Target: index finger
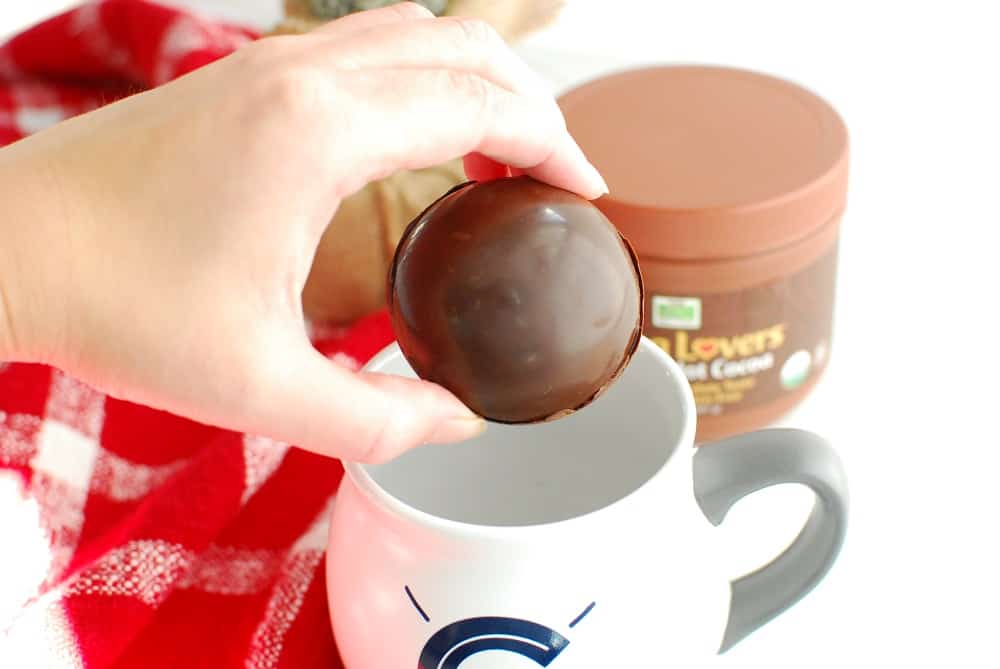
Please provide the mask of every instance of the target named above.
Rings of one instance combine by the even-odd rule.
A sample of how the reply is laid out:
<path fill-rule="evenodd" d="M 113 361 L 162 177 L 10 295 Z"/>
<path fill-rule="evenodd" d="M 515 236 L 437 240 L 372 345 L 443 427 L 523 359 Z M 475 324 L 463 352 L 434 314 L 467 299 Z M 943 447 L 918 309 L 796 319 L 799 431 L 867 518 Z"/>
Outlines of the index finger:
<path fill-rule="evenodd" d="M 517 94 L 474 74 L 449 70 L 421 70 L 401 69 L 337 74 L 329 100 L 331 115 L 347 110 L 351 117 L 343 119 L 343 125 L 354 128 L 349 137 L 333 129 L 329 153 L 350 169 L 340 184 L 347 190 L 337 194 L 344 197 L 369 182 L 401 169 L 421 169 L 476 152 L 502 165 L 519 168 L 534 178 L 593 200 L 608 191 L 605 182 L 570 135 L 555 100 Z"/>

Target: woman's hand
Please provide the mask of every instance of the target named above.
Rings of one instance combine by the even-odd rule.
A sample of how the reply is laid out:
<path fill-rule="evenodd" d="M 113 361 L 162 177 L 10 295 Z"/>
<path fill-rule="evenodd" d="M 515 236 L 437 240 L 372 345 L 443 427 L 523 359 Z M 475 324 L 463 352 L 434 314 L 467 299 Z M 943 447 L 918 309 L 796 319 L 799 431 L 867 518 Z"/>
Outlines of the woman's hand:
<path fill-rule="evenodd" d="M 265 435 L 321 453 L 361 461 L 383 461 L 426 441 L 456 441 L 477 434 L 483 423 L 447 391 L 430 383 L 344 370 L 315 351 L 306 337 L 300 297 L 321 234 L 341 199 L 367 183 L 401 169 L 425 167 L 466 154 L 470 178 L 496 177 L 508 165 L 593 199 L 606 188 L 568 134 L 552 96 L 485 23 L 435 17 L 413 4 L 344 17 L 306 36 L 267 38 L 170 84 L 63 123 L 0 151 L 0 335 L 7 321 L 6 358 L 51 363 L 110 394 L 231 429 Z"/>

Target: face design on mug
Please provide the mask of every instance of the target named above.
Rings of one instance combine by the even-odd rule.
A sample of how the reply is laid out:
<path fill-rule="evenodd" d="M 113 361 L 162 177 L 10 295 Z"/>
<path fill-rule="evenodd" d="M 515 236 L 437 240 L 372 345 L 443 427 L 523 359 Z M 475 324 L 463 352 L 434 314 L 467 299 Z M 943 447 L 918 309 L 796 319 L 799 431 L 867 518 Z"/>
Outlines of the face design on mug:
<path fill-rule="evenodd" d="M 493 616 L 484 616 L 460 620 L 446 625 L 433 634 L 423 648 L 418 663 L 418 669 L 458 669 L 466 659 L 480 652 L 495 651 L 512 653 L 534 661 L 539 667 L 547 667 L 569 646 L 569 640 L 559 632 L 539 623 L 516 618 Z M 426 623 L 431 623 L 430 619 L 407 585 L 405 592 L 416 610 Z M 596 603 L 592 602 L 567 625 L 570 629 L 575 628 L 595 607 Z"/>

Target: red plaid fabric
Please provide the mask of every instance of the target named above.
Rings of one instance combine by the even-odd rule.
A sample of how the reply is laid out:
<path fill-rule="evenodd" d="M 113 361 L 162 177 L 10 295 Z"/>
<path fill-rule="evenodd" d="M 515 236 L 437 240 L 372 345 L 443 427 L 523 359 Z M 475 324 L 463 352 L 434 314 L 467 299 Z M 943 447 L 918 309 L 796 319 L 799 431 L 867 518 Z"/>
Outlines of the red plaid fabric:
<path fill-rule="evenodd" d="M 130 668 L 252 667 L 340 667 L 327 615 L 323 562 L 328 517 L 342 470 L 340 464 L 264 438 L 221 430 L 106 396 L 60 371 L 46 366 L 0 363 L 0 639 L 0 667 L 12 669 L 43 667 Z M 29 30 L 0 47 L 0 145 L 120 97 L 169 80 L 228 53 L 257 35 L 243 28 L 212 23 L 189 14 L 139 0 L 109 0 L 86 5 Z M 342 364 L 357 367 L 393 339 L 388 317 L 380 312 L 347 329 L 315 335 L 316 347 Z"/>

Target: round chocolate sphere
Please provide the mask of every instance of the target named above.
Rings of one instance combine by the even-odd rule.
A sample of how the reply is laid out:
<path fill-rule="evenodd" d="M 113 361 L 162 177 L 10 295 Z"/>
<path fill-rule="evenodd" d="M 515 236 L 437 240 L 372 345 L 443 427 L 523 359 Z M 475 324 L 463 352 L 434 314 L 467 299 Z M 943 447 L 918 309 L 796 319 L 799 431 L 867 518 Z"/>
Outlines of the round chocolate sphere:
<path fill-rule="evenodd" d="M 388 295 L 392 323 L 401 351 L 418 376 L 449 389 L 472 410 L 488 420 L 505 423 L 527 423 L 554 419 L 584 407 L 606 389 L 625 368 L 638 346 L 642 326 L 642 283 L 637 261 L 629 244 L 596 206 L 579 196 L 523 176 L 484 182 L 471 182 L 452 189 L 418 216 L 403 233 L 390 269 Z"/>

